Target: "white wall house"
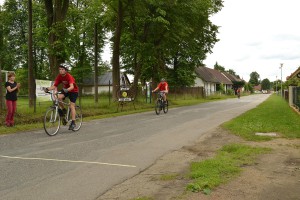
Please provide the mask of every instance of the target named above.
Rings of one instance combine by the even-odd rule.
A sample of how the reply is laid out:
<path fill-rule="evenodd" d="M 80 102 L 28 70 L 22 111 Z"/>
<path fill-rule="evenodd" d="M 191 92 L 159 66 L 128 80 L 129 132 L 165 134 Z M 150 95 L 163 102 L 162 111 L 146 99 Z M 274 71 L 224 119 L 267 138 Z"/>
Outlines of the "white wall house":
<path fill-rule="evenodd" d="M 222 73 L 217 70 L 216 70 L 209 68 L 202 66 L 204 67 L 199 67 L 195 69 L 196 78 L 195 82 L 195 86 L 203 86 L 206 94 L 208 96 L 217 92 L 218 87 L 222 84 L 224 88 L 225 92 L 232 88 L 233 82 Z"/>
<path fill-rule="evenodd" d="M 112 92 L 112 72 L 106 72 L 106 73 L 99 76 L 98 77 L 98 93 L 105 92 Z M 94 89 L 95 88 L 94 83 L 94 77 L 93 73 L 90 77 L 83 80 L 82 91 L 82 93 L 87 95 L 91 95 L 95 94 Z M 130 85 L 129 79 L 125 73 L 120 73 L 120 84 L 122 85 L 124 80 L 125 84 Z M 123 80 L 122 78 L 123 76 Z"/>

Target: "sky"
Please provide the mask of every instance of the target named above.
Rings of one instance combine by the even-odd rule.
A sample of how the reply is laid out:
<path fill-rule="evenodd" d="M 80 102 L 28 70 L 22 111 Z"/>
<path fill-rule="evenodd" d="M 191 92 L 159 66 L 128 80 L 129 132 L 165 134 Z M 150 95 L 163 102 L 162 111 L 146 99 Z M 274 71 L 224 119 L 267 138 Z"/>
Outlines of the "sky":
<path fill-rule="evenodd" d="M 299 23 L 300 17 L 300 0 L 224 0 L 224 6 L 220 12 L 211 17 L 211 21 L 220 28 L 217 36 L 220 41 L 216 43 L 213 49 L 213 53 L 207 55 L 207 59 L 203 62 L 208 67 L 212 68 L 216 62 L 227 70 L 232 69 L 242 78 L 246 81 L 249 81 L 251 72 L 257 72 L 260 76 L 261 80 L 268 78 L 271 82 L 282 78 L 283 81 L 300 66 L 300 27 Z M 103 60 L 109 61 L 111 56 L 109 46 L 106 46 L 102 55 Z M 1 5 L 5 0 L 0 0 Z M 283 64 L 282 71 L 279 67 Z"/>
<path fill-rule="evenodd" d="M 299 24 L 300 14 L 299 10 L 300 4 L 300 0 L 224 0 L 224 7 L 220 12 L 211 17 L 211 20 L 215 25 L 220 26 L 218 37 L 220 41 L 216 43 L 213 49 L 213 53 L 208 55 L 204 63 L 208 67 L 212 68 L 216 62 L 227 70 L 232 69 L 246 81 L 249 81 L 250 73 L 256 71 L 260 76 L 261 80 L 267 78 L 271 81 L 281 78 L 281 72 L 280 65 L 282 64 L 282 80 L 285 81 L 287 76 L 294 72 L 300 65 L 300 28 Z"/>

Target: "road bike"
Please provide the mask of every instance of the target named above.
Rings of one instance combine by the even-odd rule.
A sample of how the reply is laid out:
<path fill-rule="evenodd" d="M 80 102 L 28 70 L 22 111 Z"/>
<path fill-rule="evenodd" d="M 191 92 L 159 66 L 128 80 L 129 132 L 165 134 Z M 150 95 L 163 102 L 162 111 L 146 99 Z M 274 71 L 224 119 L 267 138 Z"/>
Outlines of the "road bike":
<path fill-rule="evenodd" d="M 164 114 L 165 113 L 169 112 L 168 111 L 168 106 L 169 104 L 167 99 L 166 102 L 164 102 L 163 95 L 165 92 L 158 92 L 157 91 L 158 95 L 155 105 L 155 111 L 158 116 L 163 109 Z"/>
<path fill-rule="evenodd" d="M 53 102 L 53 105 L 48 108 L 45 114 L 43 123 L 45 132 L 50 136 L 53 136 L 57 134 L 59 130 L 61 125 L 67 125 L 69 126 L 72 120 L 71 117 L 70 103 L 68 102 L 60 101 L 58 98 L 58 94 L 61 94 L 61 92 L 57 92 L 49 91 L 47 93 L 51 94 L 51 98 Z M 75 123 L 76 125 L 73 131 L 77 131 L 81 128 L 82 122 L 82 111 L 80 106 L 79 105 L 75 105 L 76 114 Z M 64 114 L 62 111 L 59 105 L 60 103 L 68 107 L 68 108 Z"/>

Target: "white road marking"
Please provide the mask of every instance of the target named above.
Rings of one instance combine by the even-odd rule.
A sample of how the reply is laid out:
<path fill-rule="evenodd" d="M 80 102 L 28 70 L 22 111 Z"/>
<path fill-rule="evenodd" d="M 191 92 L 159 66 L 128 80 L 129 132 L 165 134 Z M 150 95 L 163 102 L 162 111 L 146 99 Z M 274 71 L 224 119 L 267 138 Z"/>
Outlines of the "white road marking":
<path fill-rule="evenodd" d="M 61 162 L 78 163 L 90 164 L 107 165 L 114 166 L 125 167 L 134 168 L 137 166 L 131 165 L 118 164 L 108 163 L 97 162 L 83 161 L 66 160 L 53 159 L 41 158 L 32 158 L 20 157 L 8 156 L 0 155 L 0 157 L 4 158 L 13 159 L 30 160 L 35 160 L 50 161 Z"/>

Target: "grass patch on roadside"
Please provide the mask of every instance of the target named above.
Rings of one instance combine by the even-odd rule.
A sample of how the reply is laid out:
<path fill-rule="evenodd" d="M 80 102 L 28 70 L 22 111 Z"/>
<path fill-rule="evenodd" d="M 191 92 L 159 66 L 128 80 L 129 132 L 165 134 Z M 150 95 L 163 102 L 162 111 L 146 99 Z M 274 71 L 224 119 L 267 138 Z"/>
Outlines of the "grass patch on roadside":
<path fill-rule="evenodd" d="M 210 194 L 211 190 L 221 184 L 226 182 L 239 174 L 242 166 L 250 165 L 253 164 L 257 156 L 257 155 L 271 151 L 271 150 L 267 148 L 255 147 L 239 144 L 230 144 L 224 146 L 219 150 L 214 158 L 206 160 L 199 162 L 195 162 L 191 163 L 189 177 L 194 181 L 188 185 L 187 190 L 194 192 L 202 191 L 206 194 Z"/>
<path fill-rule="evenodd" d="M 265 136 L 256 136 L 255 133 L 259 132 L 264 133 L 273 132 L 280 133 L 284 137 L 293 139 L 294 138 L 300 138 L 300 116 L 291 109 L 286 101 L 279 96 L 274 94 L 270 96 L 267 100 L 255 108 L 241 115 L 230 121 L 224 123 L 223 127 L 229 130 L 236 135 L 240 136 L 247 140 L 256 141 L 265 141 L 270 140 L 273 138 Z"/>
<path fill-rule="evenodd" d="M 163 174 L 165 175 L 161 175 L 160 178 L 161 181 L 168 181 L 175 180 L 178 176 L 178 174 Z"/>

